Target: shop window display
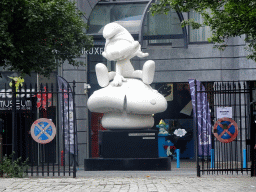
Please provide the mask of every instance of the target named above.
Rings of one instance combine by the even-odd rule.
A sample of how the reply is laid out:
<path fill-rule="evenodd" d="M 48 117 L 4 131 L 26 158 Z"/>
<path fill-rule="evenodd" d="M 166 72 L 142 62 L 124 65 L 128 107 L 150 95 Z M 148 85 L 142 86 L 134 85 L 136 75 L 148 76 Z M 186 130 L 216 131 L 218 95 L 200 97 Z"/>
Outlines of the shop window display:
<path fill-rule="evenodd" d="M 193 121 L 192 106 L 190 93 L 189 88 L 189 83 L 160 83 L 155 85 L 155 89 L 159 91 L 166 99 L 168 103 L 168 106 L 166 111 L 162 113 L 156 114 L 154 115 L 156 126 L 157 126 L 162 118 L 169 127 L 166 131 L 168 132 L 168 137 L 167 135 L 166 140 L 170 140 L 174 144 L 175 148 L 180 149 L 181 158 L 194 158 L 194 150 L 193 127 Z M 182 136 L 181 133 L 186 133 Z"/>

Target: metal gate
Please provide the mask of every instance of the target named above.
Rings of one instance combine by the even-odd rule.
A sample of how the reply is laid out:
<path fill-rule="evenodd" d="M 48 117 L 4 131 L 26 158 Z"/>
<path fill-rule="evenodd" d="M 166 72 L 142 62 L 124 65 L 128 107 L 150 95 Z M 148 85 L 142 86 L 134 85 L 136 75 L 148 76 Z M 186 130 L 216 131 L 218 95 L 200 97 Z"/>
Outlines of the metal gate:
<path fill-rule="evenodd" d="M 255 176 L 255 158 L 254 154 L 255 136 L 255 121 L 254 114 L 256 114 L 256 109 L 254 103 L 256 100 L 253 96 L 254 94 L 255 87 L 253 82 L 211 82 L 201 83 L 195 80 L 189 83 L 190 85 L 193 106 L 195 110 L 194 116 L 197 138 L 196 145 L 197 176 L 204 174 L 251 174 L 251 176 Z"/>
<path fill-rule="evenodd" d="M 3 146 L 2 147 L 4 156 L 8 156 L 14 151 L 13 161 L 14 160 L 20 157 L 24 162 L 28 157 L 29 167 L 26 171 L 29 176 L 71 176 L 76 177 L 77 155 L 77 146 L 75 102 L 74 94 L 75 88 L 75 81 L 72 88 L 69 85 L 63 78 L 58 77 L 58 82 L 55 84 L 39 84 L 41 85 L 35 84 L 17 86 L 17 82 L 12 81 L 12 87 L 8 84 L 4 85 L 5 89 L 0 89 L 0 119 L 2 127 Z"/>

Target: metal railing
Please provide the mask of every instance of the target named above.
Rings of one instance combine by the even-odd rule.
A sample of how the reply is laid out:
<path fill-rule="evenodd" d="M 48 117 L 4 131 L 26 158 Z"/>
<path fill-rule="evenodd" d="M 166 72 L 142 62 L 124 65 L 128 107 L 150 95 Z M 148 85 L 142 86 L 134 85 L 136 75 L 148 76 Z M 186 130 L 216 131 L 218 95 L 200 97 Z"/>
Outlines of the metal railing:
<path fill-rule="evenodd" d="M 253 122 L 253 109 L 251 108 L 252 100 L 252 92 L 253 88 L 249 82 L 208 82 L 200 83 L 195 80 L 194 85 L 195 95 L 195 106 L 196 112 L 195 123 L 197 138 L 197 144 L 196 148 L 197 158 L 197 176 L 204 174 L 247 174 L 251 173 L 251 176 L 254 176 L 255 162 L 255 157 L 253 154 L 254 139 L 252 135 L 254 135 Z"/>
<path fill-rule="evenodd" d="M 26 171 L 29 176 L 71 176 L 76 177 L 77 155 L 77 135 L 75 101 L 75 88 L 76 84 L 74 81 L 72 89 L 64 79 L 55 84 L 34 84 L 19 86 L 17 89 L 13 81 L 11 90 L 8 85 L 4 85 L 5 88 L 0 90 L 0 118 L 2 119 L 3 131 L 2 135 L 3 139 L 3 155 L 11 155 L 14 150 L 13 161 L 19 157 L 24 161 L 28 158 L 29 167 Z"/>

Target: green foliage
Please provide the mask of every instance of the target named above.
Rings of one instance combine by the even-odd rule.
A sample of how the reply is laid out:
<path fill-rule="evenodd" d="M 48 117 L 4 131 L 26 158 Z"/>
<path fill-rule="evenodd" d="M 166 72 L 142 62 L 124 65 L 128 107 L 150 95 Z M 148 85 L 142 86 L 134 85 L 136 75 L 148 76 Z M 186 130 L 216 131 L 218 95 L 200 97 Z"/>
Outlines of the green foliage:
<path fill-rule="evenodd" d="M 202 24 L 195 22 L 194 19 L 190 19 L 186 20 L 183 20 L 181 24 L 182 27 L 185 27 L 187 25 L 191 25 L 193 29 L 197 29 L 201 27 L 202 25 Z"/>
<path fill-rule="evenodd" d="M 28 167 L 27 162 L 28 164 L 28 159 L 27 157 L 26 161 L 22 162 L 21 157 L 20 157 L 12 162 L 12 159 L 15 153 L 14 151 L 9 157 L 4 156 L 2 163 L 0 165 L 0 176 L 1 174 L 5 177 L 16 177 L 21 178 L 23 177 L 25 173 L 24 172 Z"/>
<path fill-rule="evenodd" d="M 152 14 L 161 13 L 165 13 L 172 9 L 183 12 L 187 12 L 193 9 L 194 10 L 202 15 L 204 21 L 203 25 L 211 26 L 212 32 L 212 38 L 208 40 L 217 43 L 215 47 L 222 49 L 226 46 L 225 44 L 225 40 L 232 37 L 240 36 L 246 34 L 247 38 L 244 40 L 249 41 L 248 49 L 251 53 L 247 57 L 256 61 L 256 21 L 256 0 L 204 0 L 192 0 L 188 1 L 180 0 L 159 0 L 154 4 L 152 5 L 151 10 Z M 182 24 L 183 26 L 193 24 L 195 28 L 200 27 L 200 26 L 195 24 L 195 22 L 191 21 L 184 21 Z"/>
<path fill-rule="evenodd" d="M 87 26 L 82 19 L 82 14 L 76 7 L 74 3 L 68 0 L 1 0 L 0 5 L 1 9 L 0 14 L 0 66 L 1 66 L 10 70 L 21 72 L 23 74 L 29 74 L 33 72 L 48 76 L 50 72 L 54 70 L 66 60 L 73 65 L 77 66 L 81 63 L 76 62 L 75 58 L 81 55 L 83 49 L 87 50 L 92 47 L 93 42 L 92 37 L 87 36 L 85 33 Z"/>

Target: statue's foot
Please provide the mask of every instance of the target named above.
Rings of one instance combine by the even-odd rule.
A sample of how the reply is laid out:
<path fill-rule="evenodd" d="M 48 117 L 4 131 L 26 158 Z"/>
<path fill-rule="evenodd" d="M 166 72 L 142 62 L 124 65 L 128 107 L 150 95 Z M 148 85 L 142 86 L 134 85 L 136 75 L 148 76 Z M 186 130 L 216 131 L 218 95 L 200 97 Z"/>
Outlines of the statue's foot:
<path fill-rule="evenodd" d="M 118 113 L 112 112 L 110 113 L 105 113 L 102 119 L 102 126 L 107 129 L 137 129 L 152 128 L 154 125 L 154 118 L 150 115 L 129 114 L 128 114 L 124 112 L 122 113 Z"/>
<path fill-rule="evenodd" d="M 110 81 L 107 67 L 103 64 L 102 63 L 98 63 L 95 67 L 97 80 L 100 86 L 102 87 L 106 87 L 109 83 L 109 81 Z"/>
<path fill-rule="evenodd" d="M 151 84 L 153 82 L 155 70 L 155 62 L 153 60 L 149 60 L 145 62 L 143 66 L 142 75 L 142 81 L 146 84 Z"/>

